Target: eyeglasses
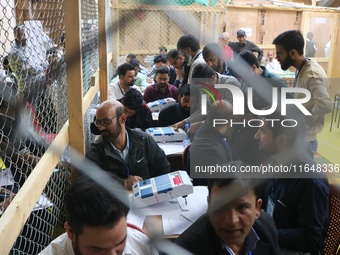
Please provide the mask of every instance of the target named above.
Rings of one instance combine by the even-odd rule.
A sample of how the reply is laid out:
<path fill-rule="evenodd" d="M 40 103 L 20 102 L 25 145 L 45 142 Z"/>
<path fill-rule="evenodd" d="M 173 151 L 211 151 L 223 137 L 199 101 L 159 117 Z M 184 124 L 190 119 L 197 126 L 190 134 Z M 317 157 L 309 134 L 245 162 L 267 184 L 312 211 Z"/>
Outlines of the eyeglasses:
<path fill-rule="evenodd" d="M 113 119 L 117 117 L 119 117 L 119 115 L 117 115 L 111 118 L 105 118 L 101 120 L 95 120 L 94 123 L 96 127 L 99 127 L 99 125 L 102 125 L 106 127 L 107 126 L 111 124 Z"/>

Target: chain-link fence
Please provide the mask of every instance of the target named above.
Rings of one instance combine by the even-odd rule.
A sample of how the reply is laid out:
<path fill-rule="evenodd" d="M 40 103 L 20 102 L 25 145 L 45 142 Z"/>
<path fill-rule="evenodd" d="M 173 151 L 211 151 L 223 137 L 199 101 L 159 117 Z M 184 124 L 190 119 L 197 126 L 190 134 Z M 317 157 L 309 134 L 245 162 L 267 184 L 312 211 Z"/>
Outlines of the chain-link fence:
<path fill-rule="evenodd" d="M 114 44 L 119 45 L 117 55 L 117 57 L 121 57 L 116 64 L 120 64 L 124 62 L 128 53 L 135 54 L 143 66 L 149 69 L 153 63 L 154 57 L 160 53 L 160 49 L 165 47 L 169 51 L 176 47 L 177 41 L 183 34 L 188 33 L 195 35 L 199 40 L 202 45 L 214 41 L 218 41 L 218 35 L 223 32 L 224 23 L 226 12 L 226 1 L 222 0 L 217 1 L 172 0 L 167 1 L 151 0 L 136 0 L 132 1 L 116 0 L 112 0 L 111 5 L 119 21 L 118 25 L 113 28 L 116 33 Z"/>
<path fill-rule="evenodd" d="M 49 146 L 68 119 L 66 83 L 65 42 L 63 14 L 63 0 L 57 1 L 27 1 L 1 0 L 1 7 L 3 16 L 0 16 L 0 58 L 1 62 L 0 73 L 0 146 L 0 182 L 1 186 L 0 203 L 0 210 L 4 211 L 8 204 L 19 191 Z M 51 177 L 12 248 L 11 254 L 36 254 L 40 251 L 56 236 L 60 234 L 64 221 L 63 197 L 70 180 L 70 170 L 65 160 L 61 160 Z"/>

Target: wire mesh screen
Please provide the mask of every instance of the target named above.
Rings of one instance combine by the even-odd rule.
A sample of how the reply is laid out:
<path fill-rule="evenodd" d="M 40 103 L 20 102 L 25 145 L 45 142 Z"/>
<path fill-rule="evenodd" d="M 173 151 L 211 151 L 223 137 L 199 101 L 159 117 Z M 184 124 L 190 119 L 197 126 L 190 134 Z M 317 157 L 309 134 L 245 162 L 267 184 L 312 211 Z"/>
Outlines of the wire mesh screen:
<path fill-rule="evenodd" d="M 1 190 L 0 199 L 0 210 L 4 211 L 15 194 L 19 192 L 22 186 L 36 165 L 65 123 L 68 118 L 66 84 L 65 46 L 63 0 L 28 1 L 1 0 L 1 7 L 3 16 L 1 16 L 0 45 L 0 58 L 1 62 L 0 73 L 0 177 Z M 40 251 L 51 241 L 53 236 L 57 236 L 62 228 L 64 220 L 63 195 L 70 181 L 70 170 L 65 160 L 61 160 L 40 197 L 16 241 L 10 254 L 36 254 Z"/>
<path fill-rule="evenodd" d="M 98 7 L 97 1 L 91 0 L 81 0 L 81 16 L 82 22 L 81 26 L 82 40 L 82 49 L 83 71 L 83 75 L 84 93 L 87 92 L 91 85 L 91 76 L 95 73 L 98 68 L 99 64 L 98 47 Z"/>
<path fill-rule="evenodd" d="M 125 61 L 125 56 L 130 53 L 135 54 L 142 64 L 147 68 L 151 67 L 154 56 L 160 53 L 160 48 L 165 47 L 168 51 L 176 47 L 177 41 L 183 34 L 188 33 L 195 35 L 199 40 L 202 46 L 206 43 L 218 40 L 218 36 L 223 30 L 223 23 L 225 12 L 224 5 L 224 1 L 196 1 L 192 0 L 182 1 L 173 0 L 169 1 L 151 0 L 140 0 L 128 1 L 121 0 L 117 1 L 112 1 L 112 6 L 114 10 L 114 15 L 118 15 L 119 25 L 112 28 L 116 32 L 115 41 L 119 46 L 118 55 L 122 57 L 118 63 L 119 64 Z M 167 7 L 163 8 L 166 3 Z"/>

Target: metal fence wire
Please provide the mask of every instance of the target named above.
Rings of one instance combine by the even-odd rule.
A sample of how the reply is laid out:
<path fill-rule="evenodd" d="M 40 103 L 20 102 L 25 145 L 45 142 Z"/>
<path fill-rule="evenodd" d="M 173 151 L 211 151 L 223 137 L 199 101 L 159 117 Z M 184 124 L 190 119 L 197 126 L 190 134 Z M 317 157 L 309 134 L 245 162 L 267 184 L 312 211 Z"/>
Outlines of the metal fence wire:
<path fill-rule="evenodd" d="M 4 211 L 6 205 L 21 188 L 39 160 L 68 119 L 65 52 L 64 18 L 63 0 L 27 1 L 1 0 L 0 33 L 0 58 L 1 62 L 0 73 L 0 180 L 1 187 L 0 202 L 0 211 Z M 16 241 L 13 246 L 10 254 L 38 254 L 55 237 L 63 231 L 64 217 L 63 198 L 70 181 L 70 170 L 67 161 L 63 158 L 55 169 Z"/>
<path fill-rule="evenodd" d="M 1 192 L 0 197 L 0 211 L 4 211 L 7 203 L 19 190 L 51 143 L 68 119 L 68 110 L 65 55 L 69 54 L 65 49 L 65 31 L 63 0 L 46 0 L 42 1 L 24 0 L 1 0 L 0 6 L 2 10 L 0 18 L 0 58 L 1 62 L 0 73 L 0 173 Z M 158 52 L 163 45 L 169 49 L 176 46 L 177 39 L 184 33 L 193 31 L 203 44 L 209 41 L 215 41 L 222 30 L 222 22 L 225 11 L 221 6 L 223 1 L 206 1 L 182 0 L 160 1 L 145 0 L 123 1 L 107 0 L 107 51 L 113 55 L 113 62 L 108 65 L 108 77 L 112 77 L 119 62 L 119 57 L 125 61 L 126 54 L 135 53 L 145 67 L 150 68 L 153 58 Z M 71 179 L 67 157 L 62 157 L 22 230 L 9 254 L 37 254 L 56 237 L 63 232 L 64 215 L 63 198 Z M 84 95 L 91 87 L 91 78 L 99 67 L 98 40 L 98 0 L 81 0 L 81 24 Z M 93 118 L 93 109 L 99 101 L 99 94 L 93 101 L 85 116 L 85 140 L 87 149 L 93 138 L 89 128 Z M 156 3 L 174 6 L 164 12 L 160 6 L 156 7 Z M 202 6 L 211 6 L 215 11 L 203 11 Z M 177 7 L 189 6 L 184 13 Z M 176 19 L 177 15 L 181 15 L 181 19 Z M 212 25 L 217 30 L 211 30 Z"/>

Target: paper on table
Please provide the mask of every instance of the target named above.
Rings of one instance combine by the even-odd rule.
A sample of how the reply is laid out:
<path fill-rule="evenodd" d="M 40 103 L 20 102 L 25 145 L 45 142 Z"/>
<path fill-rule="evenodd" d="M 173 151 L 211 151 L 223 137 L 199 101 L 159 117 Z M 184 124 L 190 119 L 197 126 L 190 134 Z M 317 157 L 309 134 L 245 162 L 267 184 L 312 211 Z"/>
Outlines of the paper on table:
<path fill-rule="evenodd" d="M 162 212 L 166 211 L 168 212 L 180 214 L 181 210 L 181 209 L 177 200 L 178 199 L 172 199 L 170 200 L 159 203 L 146 207 L 138 209 L 134 208 L 131 208 L 131 209 L 135 214 L 144 215 L 149 215 L 147 216 L 154 215 L 162 215 Z"/>
<path fill-rule="evenodd" d="M 142 214 L 137 214 L 132 210 L 130 210 L 127 216 L 127 222 L 132 224 L 140 228 L 141 229 L 143 228 L 146 216 Z"/>
<path fill-rule="evenodd" d="M 183 143 L 181 142 L 171 142 L 167 143 L 158 143 L 159 147 L 163 150 L 166 155 L 179 154 L 183 154 L 184 148 Z"/>
<path fill-rule="evenodd" d="M 192 223 L 193 222 L 191 222 L 183 217 L 183 216 L 176 214 L 171 214 L 167 212 L 163 212 L 165 213 L 162 213 L 162 220 L 164 235 L 178 235 L 184 232 Z"/>
<path fill-rule="evenodd" d="M 208 208 L 207 199 L 208 195 L 208 191 L 207 187 L 203 186 L 194 186 L 194 191 L 193 193 L 188 195 L 186 199 L 188 203 L 185 203 L 185 199 L 181 197 L 177 198 L 180 206 L 182 210 L 181 215 L 193 223 L 194 222 L 202 215 L 206 212 Z"/>
<path fill-rule="evenodd" d="M 53 206 L 53 204 L 45 194 L 42 194 L 39 198 L 39 199 L 35 205 L 33 209 L 33 211 L 39 210 L 41 209 L 48 208 L 52 206 Z"/>

